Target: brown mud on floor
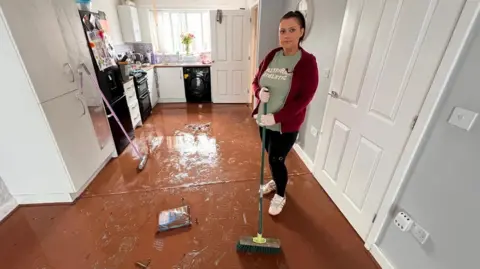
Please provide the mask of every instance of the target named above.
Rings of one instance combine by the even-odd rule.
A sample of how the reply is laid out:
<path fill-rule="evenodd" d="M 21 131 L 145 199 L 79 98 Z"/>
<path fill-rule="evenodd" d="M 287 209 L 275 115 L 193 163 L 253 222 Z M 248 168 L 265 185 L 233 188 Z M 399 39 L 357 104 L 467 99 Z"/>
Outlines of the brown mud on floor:
<path fill-rule="evenodd" d="M 258 216 L 258 182 L 260 147 L 257 128 L 249 116 L 249 110 L 246 106 L 222 105 L 167 105 L 156 107 L 144 126 L 136 130 L 136 141 L 142 149 L 150 152 L 150 159 L 145 170 L 138 175 L 135 170 L 137 164 L 131 148 L 107 166 L 97 177 L 81 198 L 73 205 L 22 207 L 0 226 L 0 268 L 17 269 L 112 269 L 135 268 L 134 262 L 151 259 L 150 268 L 200 269 L 221 268 L 263 269 L 274 268 L 286 269 L 351 268 L 373 269 L 378 267 L 363 246 L 362 242 L 295 153 L 286 158 L 291 178 L 287 191 L 287 203 L 281 215 L 275 218 L 265 215 L 265 236 L 281 238 L 283 254 L 273 255 L 238 254 L 234 248 L 240 235 L 255 235 Z M 158 213 L 163 210 L 180 206 L 183 198 L 190 205 L 193 222 L 191 227 L 156 234 Z M 208 124 L 210 128 L 189 130 L 187 124 Z M 263 210 L 269 209 L 267 200 Z"/>

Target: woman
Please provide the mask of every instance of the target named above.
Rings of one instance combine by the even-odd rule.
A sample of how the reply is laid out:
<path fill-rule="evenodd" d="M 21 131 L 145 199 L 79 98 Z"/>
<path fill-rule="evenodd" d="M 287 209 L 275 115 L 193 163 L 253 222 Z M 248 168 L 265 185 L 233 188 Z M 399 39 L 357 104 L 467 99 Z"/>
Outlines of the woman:
<path fill-rule="evenodd" d="M 318 69 L 315 57 L 299 46 L 305 36 L 305 19 L 302 13 L 298 11 L 290 11 L 281 18 L 279 29 L 279 40 L 281 47 L 275 49 L 268 54 L 262 62 L 252 84 L 258 102 L 253 114 L 259 125 L 267 128 L 265 137 L 266 147 L 269 157 L 269 162 L 273 180 L 262 186 L 264 194 L 277 191 L 269 207 L 269 214 L 278 215 L 282 210 L 286 202 L 285 191 L 288 180 L 288 173 L 284 160 L 292 148 L 297 138 L 299 130 L 304 121 L 307 107 L 313 98 L 318 85 Z M 267 103 L 267 110 L 264 116 L 263 103 Z"/>

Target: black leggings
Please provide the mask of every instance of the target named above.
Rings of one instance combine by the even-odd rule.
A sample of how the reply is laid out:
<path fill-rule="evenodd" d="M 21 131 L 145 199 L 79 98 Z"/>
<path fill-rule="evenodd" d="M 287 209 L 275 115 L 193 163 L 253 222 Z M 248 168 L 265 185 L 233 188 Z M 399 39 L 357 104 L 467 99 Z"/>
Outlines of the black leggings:
<path fill-rule="evenodd" d="M 288 133 L 282 133 L 274 131 L 267 129 L 266 132 L 265 146 L 268 154 L 268 158 L 270 167 L 274 182 L 276 183 L 277 190 L 277 194 L 284 197 L 287 184 L 288 180 L 288 172 L 285 163 L 285 159 L 288 154 L 294 145 L 298 135 L 298 132 Z M 262 137 L 262 129 L 260 126 L 260 137 Z"/>

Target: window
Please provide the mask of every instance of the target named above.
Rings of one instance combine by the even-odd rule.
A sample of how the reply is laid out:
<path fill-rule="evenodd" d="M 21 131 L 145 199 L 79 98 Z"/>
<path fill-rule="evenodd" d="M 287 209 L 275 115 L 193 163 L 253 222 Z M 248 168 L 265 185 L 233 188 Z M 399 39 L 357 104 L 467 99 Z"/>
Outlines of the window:
<path fill-rule="evenodd" d="M 180 39 L 181 34 L 186 32 L 194 34 L 195 38 L 191 46 L 192 53 L 210 52 L 211 48 L 210 25 L 210 17 L 208 11 L 158 11 L 157 14 L 158 28 L 157 30 L 158 44 L 160 52 L 169 53 L 167 54 L 183 53 L 185 52 L 185 48 Z"/>

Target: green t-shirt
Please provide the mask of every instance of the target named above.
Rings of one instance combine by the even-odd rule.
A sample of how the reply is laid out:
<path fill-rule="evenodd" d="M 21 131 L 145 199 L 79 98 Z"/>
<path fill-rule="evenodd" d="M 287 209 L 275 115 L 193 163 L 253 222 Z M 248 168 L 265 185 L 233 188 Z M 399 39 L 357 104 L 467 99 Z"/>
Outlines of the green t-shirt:
<path fill-rule="evenodd" d="M 292 77 L 294 68 L 302 56 L 300 49 L 295 55 L 287 56 L 283 55 L 283 49 L 277 52 L 265 71 L 262 75 L 259 82 L 260 87 L 266 87 L 270 93 L 270 98 L 267 104 L 267 113 L 275 113 L 282 109 L 290 90 Z M 272 126 L 268 126 L 267 128 L 274 131 L 281 131 L 281 123 L 278 123 Z M 259 116 L 264 114 L 264 104 L 261 102 L 258 113 Z"/>

